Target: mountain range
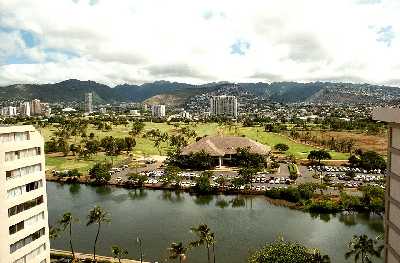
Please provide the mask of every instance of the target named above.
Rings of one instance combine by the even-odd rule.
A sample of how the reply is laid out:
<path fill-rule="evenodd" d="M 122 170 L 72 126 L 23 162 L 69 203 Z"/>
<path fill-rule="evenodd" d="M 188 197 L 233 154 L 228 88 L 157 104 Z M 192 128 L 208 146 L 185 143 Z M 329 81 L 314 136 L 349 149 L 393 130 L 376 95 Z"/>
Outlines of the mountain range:
<path fill-rule="evenodd" d="M 164 81 L 157 81 L 140 85 L 123 84 L 112 87 L 92 81 L 83 81 L 71 79 L 52 84 L 18 84 L 0 87 L 0 101 L 21 100 L 29 100 L 37 98 L 43 101 L 54 103 L 61 102 L 61 103 L 82 102 L 86 92 L 94 92 L 94 103 L 139 102 L 172 104 L 176 106 L 183 105 L 189 100 L 197 96 L 225 94 L 230 94 L 242 97 L 260 99 L 272 102 L 293 103 L 307 102 L 312 103 L 358 103 L 387 102 L 400 99 L 400 88 L 396 87 L 364 84 L 322 82 L 302 83 L 295 82 L 255 83 L 239 83 L 235 85 L 227 83 L 209 83 L 201 85 Z"/>

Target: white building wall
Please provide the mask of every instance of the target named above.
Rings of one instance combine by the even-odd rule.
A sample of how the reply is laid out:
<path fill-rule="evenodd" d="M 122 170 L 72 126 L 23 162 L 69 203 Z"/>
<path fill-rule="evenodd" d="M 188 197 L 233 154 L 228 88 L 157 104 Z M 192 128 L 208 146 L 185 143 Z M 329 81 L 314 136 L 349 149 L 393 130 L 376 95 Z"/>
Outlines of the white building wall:
<path fill-rule="evenodd" d="M 388 169 L 386 182 L 385 225 L 385 251 L 384 256 L 387 263 L 400 263 L 400 109 L 390 108 L 381 108 L 379 109 L 375 109 L 373 113 L 373 119 L 387 122 L 389 123 L 388 134 L 389 149 L 388 150 Z"/>
<path fill-rule="evenodd" d="M 44 144 L 42 136 L 37 132 L 33 126 L 12 126 L 8 127 L 0 127 L 0 231 L 0 263 L 33 263 L 50 262 L 50 250 L 48 220 L 45 172 Z M 23 239 L 44 228 L 44 234 L 28 244 L 22 245 L 14 251 L 10 251 L 10 246 Z M 32 150 L 30 155 L 6 161 L 6 153 L 28 149 L 37 147 L 41 148 L 35 154 Z M 32 173 L 24 174 L 12 173 L 13 177 L 7 178 L 11 171 L 30 166 L 40 164 L 42 168 L 38 171 L 32 171 Z M 28 209 L 31 206 L 25 205 L 25 210 L 15 214 L 10 214 L 10 209 L 19 205 L 21 209 L 23 204 L 32 200 L 43 200 L 43 202 Z M 10 227 L 23 222 L 24 228 L 10 235 Z M 42 183 L 30 189 L 25 188 L 27 184 L 42 181 Z M 17 191 L 18 194 L 9 195 L 10 190 L 21 186 L 21 192 Z M 33 220 L 26 220 L 38 215 L 44 215 L 36 222 Z"/>

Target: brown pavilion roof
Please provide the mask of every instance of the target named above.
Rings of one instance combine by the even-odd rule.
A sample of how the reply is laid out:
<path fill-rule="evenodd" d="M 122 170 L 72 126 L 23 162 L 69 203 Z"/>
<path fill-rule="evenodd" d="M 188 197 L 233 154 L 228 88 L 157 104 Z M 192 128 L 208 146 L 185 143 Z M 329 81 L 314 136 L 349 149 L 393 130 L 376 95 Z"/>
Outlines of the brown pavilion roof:
<path fill-rule="evenodd" d="M 217 136 L 209 136 L 205 137 L 194 143 L 189 145 L 182 149 L 182 155 L 189 155 L 190 153 L 194 153 L 199 152 L 203 150 L 208 153 L 212 156 L 223 156 L 229 154 L 236 154 L 238 148 L 249 148 L 251 153 L 255 153 L 259 154 L 266 155 L 270 152 L 270 147 L 267 146 L 245 137 L 227 136 L 215 135 Z"/>

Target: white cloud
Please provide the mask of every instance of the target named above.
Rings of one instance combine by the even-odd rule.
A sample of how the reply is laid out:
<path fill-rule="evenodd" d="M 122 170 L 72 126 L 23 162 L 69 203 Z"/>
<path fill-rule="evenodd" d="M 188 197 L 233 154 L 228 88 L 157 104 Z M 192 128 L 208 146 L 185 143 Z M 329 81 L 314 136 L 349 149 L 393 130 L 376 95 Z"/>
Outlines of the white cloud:
<path fill-rule="evenodd" d="M 281 80 L 300 81 L 329 80 L 399 85 L 400 65 L 399 17 L 400 3 L 396 0 L 369 1 L 349 0 L 322 1 L 318 0 L 256 0 L 249 2 L 227 0 L 219 1 L 138 0 L 100 1 L 44 0 L 40 1 L 2 0 L 0 4 L 0 25 L 8 30 L 5 34 L 0 32 L 0 60 L 10 57 L 21 56 L 28 57 L 31 64 L 0 64 L 0 84 L 57 82 L 68 78 L 89 79 L 112 85 L 123 83 L 141 83 L 161 79 L 198 83 L 223 80 L 240 82 L 247 81 L 277 81 Z M 28 49 L 18 33 L 19 29 L 32 32 L 38 40 L 38 45 Z M 379 41 L 379 29 L 391 27 L 391 43 Z M 231 47 L 239 40 L 245 41 L 247 47 L 242 55 L 234 54 Z"/>

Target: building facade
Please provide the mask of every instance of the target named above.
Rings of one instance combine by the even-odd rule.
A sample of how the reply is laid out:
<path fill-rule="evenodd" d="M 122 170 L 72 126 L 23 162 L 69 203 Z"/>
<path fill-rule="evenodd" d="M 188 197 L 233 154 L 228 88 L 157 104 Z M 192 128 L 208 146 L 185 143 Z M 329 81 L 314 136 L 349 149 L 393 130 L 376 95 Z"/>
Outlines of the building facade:
<path fill-rule="evenodd" d="M 20 112 L 22 116 L 27 116 L 28 118 L 31 114 L 30 107 L 30 103 L 28 102 L 23 102 L 22 104 L 21 102 L 20 108 Z"/>
<path fill-rule="evenodd" d="M 221 117 L 228 118 L 232 118 L 236 119 L 238 115 L 238 107 L 237 98 L 234 96 L 212 96 L 210 99 L 210 112 L 211 116 Z"/>
<path fill-rule="evenodd" d="M 152 117 L 161 118 L 165 117 L 166 116 L 165 105 L 152 105 Z"/>
<path fill-rule="evenodd" d="M 385 226 L 385 250 L 384 254 L 385 262 L 390 263 L 400 263 L 400 109 L 390 108 L 380 108 L 374 110 L 372 119 L 387 122 L 388 124 L 388 165 L 386 183 Z"/>
<path fill-rule="evenodd" d="M 39 99 L 35 99 L 31 101 L 31 111 L 30 109 L 31 115 L 40 115 L 42 112 L 41 105 L 41 101 Z"/>
<path fill-rule="evenodd" d="M 3 107 L 1 110 L 1 115 L 5 116 L 12 117 L 17 115 L 17 108 L 13 106 L 6 106 L 8 107 Z"/>
<path fill-rule="evenodd" d="M 85 113 L 92 113 L 93 111 L 93 95 L 90 91 L 90 93 L 85 93 Z"/>
<path fill-rule="evenodd" d="M 45 173 L 44 140 L 38 131 L 32 126 L 0 126 L 0 262 L 9 263 L 50 263 L 50 252 L 48 218 Z"/>

